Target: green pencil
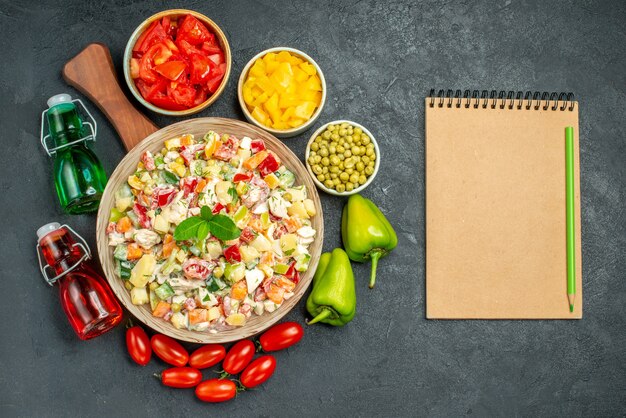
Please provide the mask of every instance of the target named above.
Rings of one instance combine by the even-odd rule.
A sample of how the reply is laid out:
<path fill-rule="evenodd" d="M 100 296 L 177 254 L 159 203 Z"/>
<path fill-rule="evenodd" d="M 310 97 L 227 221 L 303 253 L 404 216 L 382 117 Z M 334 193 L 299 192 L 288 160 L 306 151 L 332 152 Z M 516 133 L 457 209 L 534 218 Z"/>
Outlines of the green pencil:
<path fill-rule="evenodd" d="M 573 127 L 565 127 L 565 134 L 566 168 L 566 239 L 567 261 L 567 293 L 570 312 L 574 311 L 574 303 L 576 291 L 576 274 L 575 251 L 574 198 L 574 134 Z"/>

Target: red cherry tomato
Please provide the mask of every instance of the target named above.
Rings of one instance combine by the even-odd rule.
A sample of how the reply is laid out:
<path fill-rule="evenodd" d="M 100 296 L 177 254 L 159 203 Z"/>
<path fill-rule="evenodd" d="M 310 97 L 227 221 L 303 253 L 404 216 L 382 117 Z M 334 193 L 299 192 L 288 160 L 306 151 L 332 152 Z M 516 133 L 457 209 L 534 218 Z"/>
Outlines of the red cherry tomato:
<path fill-rule="evenodd" d="M 126 341 L 127 349 L 132 359 L 139 365 L 144 366 L 148 364 L 151 358 L 152 352 L 149 339 L 145 331 L 139 326 L 133 326 L 126 331 Z"/>
<path fill-rule="evenodd" d="M 275 370 L 276 366 L 276 359 L 271 355 L 264 355 L 253 361 L 242 373 L 240 377 L 240 380 L 243 386 L 247 388 L 253 388 L 263 383 L 271 377 Z"/>
<path fill-rule="evenodd" d="M 236 384 L 231 380 L 215 378 L 201 382 L 195 389 L 196 396 L 202 401 L 215 403 L 227 401 L 235 397 L 237 392 Z"/>
<path fill-rule="evenodd" d="M 151 345 L 154 352 L 159 358 L 165 362 L 174 366 L 181 367 L 185 366 L 189 359 L 189 355 L 183 346 L 173 339 L 167 336 L 160 334 L 155 334 L 151 340 Z"/>
<path fill-rule="evenodd" d="M 226 354 L 224 346 L 217 344 L 209 344 L 195 350 L 191 355 L 189 361 L 190 366 L 198 369 L 202 369 L 206 368 L 211 367 L 223 360 Z"/>
<path fill-rule="evenodd" d="M 165 386 L 177 388 L 189 388 L 197 386 L 202 381 L 202 373 L 197 369 L 190 367 L 173 367 L 163 371 L 160 376 L 162 382 Z"/>
<path fill-rule="evenodd" d="M 223 362 L 223 370 L 230 374 L 234 375 L 239 373 L 247 366 L 254 356 L 255 350 L 255 346 L 253 342 L 249 340 L 241 340 L 232 346 L 228 352 Z"/>
<path fill-rule="evenodd" d="M 283 322 L 285 323 L 278 324 L 272 327 L 259 337 L 259 342 L 264 352 L 271 352 L 281 350 L 296 344 L 302 339 L 304 333 L 301 325 L 295 322 Z"/>

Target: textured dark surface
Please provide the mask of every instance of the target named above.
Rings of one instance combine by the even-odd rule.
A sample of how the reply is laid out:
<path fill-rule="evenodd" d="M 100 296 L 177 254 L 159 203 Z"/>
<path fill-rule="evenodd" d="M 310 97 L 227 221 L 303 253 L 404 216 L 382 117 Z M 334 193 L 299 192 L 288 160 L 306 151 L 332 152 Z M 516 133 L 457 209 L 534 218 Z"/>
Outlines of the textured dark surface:
<path fill-rule="evenodd" d="M 237 416 L 349 416 L 490 416 L 623 416 L 626 411 L 626 266 L 626 174 L 625 170 L 626 2 L 481 1 L 447 2 L 286 2 L 194 1 L 183 2 L 77 1 L 49 2 L 1 0 L 0 31 L 4 51 L 0 78 L 2 149 L 0 154 L 3 232 L 0 247 L 0 272 L 3 300 L 0 304 L 0 416 L 175 416 L 216 413 Z M 200 116 L 243 117 L 236 100 L 236 81 L 245 62 L 262 49 L 283 44 L 299 48 L 313 56 L 325 71 L 329 97 L 319 123 L 344 117 L 364 123 L 377 137 L 383 153 L 380 174 L 365 194 L 382 207 L 399 234 L 399 248 L 379 265 L 377 289 L 367 290 L 368 265 L 354 265 L 358 281 L 358 315 L 343 330 L 322 326 L 308 327 L 302 344 L 279 354 L 276 375 L 258 390 L 241 394 L 236 401 L 221 405 L 205 405 L 196 400 L 192 391 L 163 389 L 151 374 L 165 368 L 158 360 L 143 369 L 131 363 L 125 351 L 123 326 L 89 343 L 75 338 L 60 308 L 57 292 L 42 281 L 34 252 L 36 227 L 53 220 L 71 223 L 94 247 L 95 216 L 66 216 L 60 210 L 51 182 L 51 163 L 38 144 L 40 116 L 48 96 L 66 91 L 80 98 L 60 77 L 61 66 L 90 42 L 105 42 L 110 48 L 119 73 L 126 40 L 138 23 L 153 13 L 178 5 L 204 12 L 222 26 L 230 41 L 235 61 L 226 94 Z M 574 91 L 580 102 L 584 299 L 583 321 L 427 321 L 424 317 L 424 158 L 423 99 L 430 87 L 521 90 Z M 125 153 L 112 128 L 96 110 L 100 130 L 95 149 L 109 175 Z M 342 199 L 323 195 L 327 251 L 340 244 L 339 228 Z M 285 142 L 302 158 L 309 132 Z M 287 318 L 304 323 L 303 302 Z M 176 121 L 149 114 L 160 127 Z"/>

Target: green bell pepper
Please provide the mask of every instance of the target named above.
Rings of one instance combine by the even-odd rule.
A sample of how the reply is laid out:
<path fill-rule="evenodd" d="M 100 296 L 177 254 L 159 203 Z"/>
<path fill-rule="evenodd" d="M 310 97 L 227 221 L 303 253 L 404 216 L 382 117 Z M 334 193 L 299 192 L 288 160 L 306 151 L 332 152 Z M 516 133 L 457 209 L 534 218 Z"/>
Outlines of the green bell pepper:
<path fill-rule="evenodd" d="M 341 248 L 336 248 L 330 253 L 322 253 L 316 272 L 313 279 L 313 288 L 307 300 L 306 307 L 308 311 L 314 318 L 308 322 L 309 325 L 320 322 L 336 326 L 342 326 L 351 321 L 356 313 L 356 296 L 354 278 L 349 258 Z"/>
<path fill-rule="evenodd" d="M 371 260 L 372 264 L 369 287 L 373 289 L 376 279 L 376 271 L 378 260 L 386 255 L 398 245 L 397 236 L 393 228 L 378 207 L 371 201 L 356 194 L 350 197 L 343 210 L 342 217 L 342 236 L 344 247 L 350 259 L 359 262 Z"/>

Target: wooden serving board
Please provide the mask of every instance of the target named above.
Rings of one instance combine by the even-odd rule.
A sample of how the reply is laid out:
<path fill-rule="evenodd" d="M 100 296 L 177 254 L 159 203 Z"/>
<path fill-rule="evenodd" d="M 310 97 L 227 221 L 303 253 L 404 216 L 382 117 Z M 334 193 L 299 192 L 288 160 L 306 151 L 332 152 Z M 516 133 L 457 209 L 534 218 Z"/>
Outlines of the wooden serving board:
<path fill-rule="evenodd" d="M 119 84 L 109 49 L 106 45 L 99 43 L 94 43 L 89 45 L 73 58 L 67 62 L 62 71 L 62 75 L 66 82 L 84 94 L 99 107 L 113 125 L 128 151 L 148 136 L 159 129 L 153 122 L 140 112 L 128 101 Z"/>
<path fill-rule="evenodd" d="M 141 113 L 127 100 L 118 83 L 108 48 L 102 44 L 91 44 L 64 66 L 63 75 L 67 82 L 89 97 L 104 113 L 116 129 L 128 151 L 110 177 L 102 197 L 97 217 L 96 234 L 98 255 L 107 280 L 117 297 L 130 313 L 147 326 L 156 331 L 180 340 L 199 343 L 222 343 L 236 341 L 260 333 L 278 321 L 292 309 L 304 295 L 311 282 L 321 254 L 324 232 L 322 207 L 316 187 L 302 162 L 290 149 L 271 134 L 253 125 L 237 120 L 221 118 L 196 118 L 182 121 L 160 129 Z M 121 279 L 116 275 L 112 247 L 108 245 L 108 237 L 106 233 L 110 211 L 115 202 L 114 193 L 135 171 L 141 155 L 146 151 L 157 152 L 162 148 L 164 140 L 187 133 L 202 137 L 209 130 L 236 135 L 263 139 L 268 149 L 276 153 L 285 166 L 295 174 L 297 184 L 306 186 L 309 198 L 314 201 L 317 213 L 311 220 L 313 228 L 317 231 L 314 242 L 309 247 L 311 258 L 308 269 L 302 276 L 294 291 L 294 295 L 272 314 L 251 317 L 244 326 L 220 332 L 216 334 L 174 328 L 172 324 L 152 316 L 149 307 L 133 305 Z"/>

